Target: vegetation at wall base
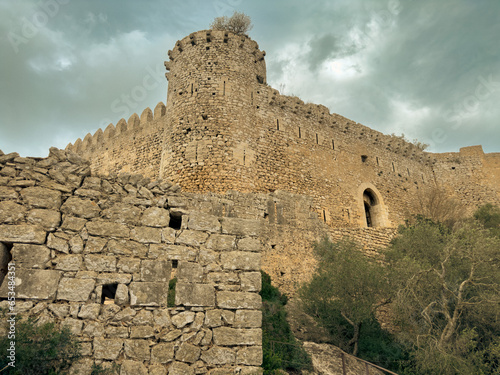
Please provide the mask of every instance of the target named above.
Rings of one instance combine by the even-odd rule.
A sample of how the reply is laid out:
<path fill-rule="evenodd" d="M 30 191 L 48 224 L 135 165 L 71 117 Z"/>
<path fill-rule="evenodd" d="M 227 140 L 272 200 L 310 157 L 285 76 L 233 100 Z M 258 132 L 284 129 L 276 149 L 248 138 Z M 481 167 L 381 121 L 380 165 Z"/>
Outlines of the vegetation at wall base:
<path fill-rule="evenodd" d="M 46 375 L 65 374 L 73 362 L 80 358 L 80 344 L 66 327 L 60 330 L 52 323 L 48 323 L 37 325 L 33 318 L 22 320 L 18 316 L 16 320 L 16 329 L 15 338 L 13 341 L 8 335 L 0 338 L 0 369 L 6 368 L 2 373 L 7 375 Z M 7 356 L 11 341 L 15 342 L 15 367 L 6 367 L 10 361 Z M 3 315 L 2 319 L 7 319 Z"/>
<path fill-rule="evenodd" d="M 263 362 L 264 374 L 268 375 L 275 374 L 277 370 L 282 369 L 289 371 L 296 371 L 312 369 L 311 359 L 299 342 L 295 338 L 286 319 L 286 312 L 284 307 L 287 301 L 286 295 L 280 293 L 278 289 L 272 286 L 270 276 L 262 271 L 262 285 L 261 294 L 263 306 L 262 310 L 263 314 L 262 328 L 263 332 Z"/>

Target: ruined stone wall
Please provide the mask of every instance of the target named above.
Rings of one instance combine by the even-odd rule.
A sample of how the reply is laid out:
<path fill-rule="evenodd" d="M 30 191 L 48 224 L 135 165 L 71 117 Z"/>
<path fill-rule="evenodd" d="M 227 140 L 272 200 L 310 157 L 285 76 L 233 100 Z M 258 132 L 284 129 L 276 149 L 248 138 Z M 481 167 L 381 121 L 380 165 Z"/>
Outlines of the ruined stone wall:
<path fill-rule="evenodd" d="M 397 137 L 385 135 L 336 114 L 331 114 L 325 106 L 304 103 L 300 99 L 282 95 L 266 84 L 265 54 L 252 39 L 227 32 L 204 30 L 192 34 L 176 43 L 167 60 L 168 97 L 165 110 L 159 103 L 152 123 L 141 119 L 152 117 L 148 108 L 140 119 L 135 114 L 128 123 L 141 123 L 139 127 L 128 124 L 127 133 L 117 129 L 124 126 L 126 120 L 121 120 L 112 137 L 112 125 L 104 132 L 105 140 L 100 142 L 102 130 L 69 148 L 91 158 L 93 171 L 101 173 L 131 171 L 155 178 L 166 178 L 180 185 L 185 191 L 224 193 L 229 190 L 266 193 L 280 190 L 313 198 L 313 208 L 319 217 L 332 228 L 358 228 L 367 226 L 363 194 L 368 188 L 376 202 L 376 227 L 395 227 L 418 207 L 418 199 L 439 185 L 449 185 L 471 208 L 489 202 L 498 203 L 498 158 L 495 154 L 478 156 L 460 153 L 462 164 L 451 173 L 448 164 L 456 157 L 449 154 L 430 154 Z"/>
<path fill-rule="evenodd" d="M 258 236 L 262 221 L 221 217 L 193 209 L 192 203 L 198 199 L 183 196 L 178 186 L 167 182 L 155 182 L 138 175 L 121 175 L 116 178 L 102 178 L 91 176 L 89 166 L 75 154 L 52 149 L 47 159 L 20 158 L 15 154 L 4 155 L 0 151 L 0 255 L 2 274 L 0 290 L 0 308 L 9 309 L 8 284 L 4 278 L 7 262 L 15 265 L 15 311 L 25 316 L 33 316 L 37 323 L 54 322 L 59 326 L 67 326 L 82 342 L 83 359 L 73 366 L 72 374 L 89 375 L 94 362 L 109 368 L 113 362 L 121 366 L 120 375 L 157 374 L 250 374 L 261 373 L 262 352 L 260 274 L 262 242 Z M 177 278 L 175 306 L 167 306 L 169 281 L 174 274 Z M 205 212 L 217 212 L 218 208 L 208 210 L 204 200 L 194 205 L 205 208 Z"/>

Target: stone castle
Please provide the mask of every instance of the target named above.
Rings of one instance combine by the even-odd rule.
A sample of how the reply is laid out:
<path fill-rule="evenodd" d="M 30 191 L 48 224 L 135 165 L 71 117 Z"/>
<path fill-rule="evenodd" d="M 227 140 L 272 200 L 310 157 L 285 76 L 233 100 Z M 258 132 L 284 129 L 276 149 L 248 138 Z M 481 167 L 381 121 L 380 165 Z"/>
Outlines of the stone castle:
<path fill-rule="evenodd" d="M 72 373 L 89 374 L 93 363 L 108 367 L 117 362 L 121 367 L 120 374 L 253 374 L 261 372 L 262 352 L 260 269 L 267 271 L 282 291 L 293 294 L 300 282 L 311 276 L 315 265 L 311 244 L 325 236 L 339 238 L 348 235 L 363 243 L 368 254 L 374 254 L 391 240 L 397 227 L 408 214 L 415 213 L 419 198 L 439 187 L 461 200 L 471 210 L 485 203 L 500 204 L 500 154 L 484 154 L 480 146 L 462 148 L 459 153 L 431 154 L 397 137 L 384 135 L 329 111 L 326 107 L 303 103 L 299 98 L 283 96 L 266 84 L 265 55 L 250 38 L 222 31 L 199 31 L 177 42 L 167 61 L 168 101 L 129 118 L 67 146 L 66 151 L 51 149 L 49 158 L 23 158 L 16 154 L 0 155 L 0 308 L 35 317 L 38 322 L 52 321 L 69 328 L 82 340 L 83 357 L 74 367 Z M 175 302 L 168 302 L 169 280 L 176 277 Z M 15 290 L 15 308 L 9 299 L 11 288 Z M 15 264 L 15 275 L 8 274 L 8 263 Z"/>

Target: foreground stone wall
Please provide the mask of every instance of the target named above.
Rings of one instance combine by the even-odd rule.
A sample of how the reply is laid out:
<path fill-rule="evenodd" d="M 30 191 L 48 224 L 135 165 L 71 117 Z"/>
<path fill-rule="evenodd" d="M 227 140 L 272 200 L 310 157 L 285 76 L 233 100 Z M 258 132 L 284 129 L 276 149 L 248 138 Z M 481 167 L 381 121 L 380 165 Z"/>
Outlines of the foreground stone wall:
<path fill-rule="evenodd" d="M 19 158 L 16 154 L 3 155 L 0 151 L 0 256 L 3 275 L 8 261 L 15 263 L 16 311 L 26 316 L 33 316 L 40 323 L 52 321 L 67 327 L 82 340 L 84 358 L 74 366 L 72 373 L 89 374 L 93 362 L 109 367 L 113 362 L 121 365 L 120 374 L 234 374 L 252 374 L 261 372 L 262 353 L 260 271 L 262 243 L 257 236 L 261 222 L 257 220 L 222 217 L 191 209 L 190 203 L 197 199 L 182 196 L 178 186 L 167 182 L 153 182 L 140 176 L 125 175 L 103 178 L 90 175 L 90 166 L 73 153 L 52 149 L 48 159 Z M 175 306 L 167 306 L 168 282 L 175 275 L 177 279 Z M 8 283 L 4 279 L 0 288 L 1 308 L 9 308 Z"/>

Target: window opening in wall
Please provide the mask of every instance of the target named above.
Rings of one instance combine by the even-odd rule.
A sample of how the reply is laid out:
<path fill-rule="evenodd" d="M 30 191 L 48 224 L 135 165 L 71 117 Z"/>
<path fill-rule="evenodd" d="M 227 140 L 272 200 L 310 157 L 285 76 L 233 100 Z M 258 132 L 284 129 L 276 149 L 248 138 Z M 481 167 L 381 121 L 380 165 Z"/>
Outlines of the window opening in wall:
<path fill-rule="evenodd" d="M 368 158 L 368 156 L 367 155 L 361 155 L 361 159 L 364 164 L 367 160 Z"/>
<path fill-rule="evenodd" d="M 302 128 L 298 127 L 298 134 L 300 139 L 301 137 L 302 133 L 301 135 L 301 129 Z"/>
<path fill-rule="evenodd" d="M 206 47 L 207 52 L 209 49 L 210 51 L 210 47 Z"/>
<path fill-rule="evenodd" d="M 279 119 L 277 119 L 276 122 L 276 128 L 279 132 L 280 128 Z"/>
<path fill-rule="evenodd" d="M 326 224 L 327 219 L 326 221 L 326 213 L 325 209 L 322 210 L 323 216 L 323 220 Z"/>
<path fill-rule="evenodd" d="M 379 166 L 379 159 L 377 156 L 376 159 L 377 166 Z"/>
<path fill-rule="evenodd" d="M 195 94 L 194 93 L 194 85 L 195 84 L 191 83 L 191 95 Z"/>
<path fill-rule="evenodd" d="M 243 165 L 246 165 L 246 150 L 243 150 Z"/>
<path fill-rule="evenodd" d="M 13 244 L 0 242 L 0 285 L 2 285 L 4 279 L 8 272 L 8 264 L 11 262 L 12 258 L 11 249 L 12 251 Z"/>
<path fill-rule="evenodd" d="M 224 81 L 223 84 L 223 96 L 227 95 L 226 94 L 226 81 Z"/>
<path fill-rule="evenodd" d="M 455 167 L 451 167 L 452 170 L 455 170 L 457 168 Z"/>
<path fill-rule="evenodd" d="M 319 138 L 317 133 L 316 136 L 316 143 L 319 144 Z"/>
<path fill-rule="evenodd" d="M 332 149 L 335 150 L 335 144 L 333 139 L 332 142 Z"/>
<path fill-rule="evenodd" d="M 392 167 L 394 173 L 395 171 L 395 167 L 394 162 L 392 162 Z"/>
<path fill-rule="evenodd" d="M 251 94 L 251 105 L 254 105 L 254 96 L 252 91 Z"/>
<path fill-rule="evenodd" d="M 379 202 L 374 192 L 370 189 L 366 189 L 363 193 L 363 202 L 365 214 L 366 224 L 367 227 L 376 227 L 381 225 L 380 211 Z"/>
<path fill-rule="evenodd" d="M 173 260 L 172 261 L 172 268 L 177 269 L 178 267 L 178 261 L 179 260 L 175 259 Z"/>
<path fill-rule="evenodd" d="M 181 229 L 182 219 L 182 214 L 180 213 L 174 212 L 170 212 L 170 218 L 169 227 L 175 229 L 175 230 L 179 230 Z"/>
<path fill-rule="evenodd" d="M 117 283 L 112 283 L 114 284 L 106 284 L 102 286 L 101 303 L 102 304 L 113 304 L 115 298 L 118 285 Z"/>
<path fill-rule="evenodd" d="M 372 227 L 372 221 L 370 207 L 365 201 L 364 205 L 365 207 L 365 211 L 367 227 Z"/>
<path fill-rule="evenodd" d="M 408 167 L 407 170 L 408 176 L 412 176 L 411 175 Z"/>

